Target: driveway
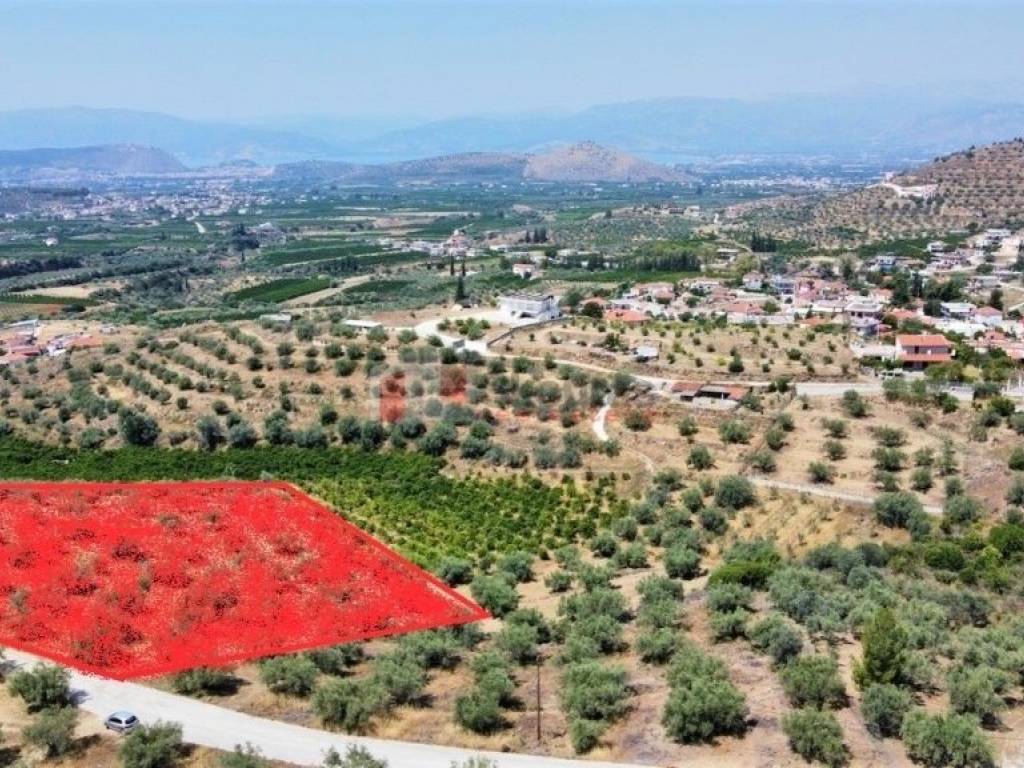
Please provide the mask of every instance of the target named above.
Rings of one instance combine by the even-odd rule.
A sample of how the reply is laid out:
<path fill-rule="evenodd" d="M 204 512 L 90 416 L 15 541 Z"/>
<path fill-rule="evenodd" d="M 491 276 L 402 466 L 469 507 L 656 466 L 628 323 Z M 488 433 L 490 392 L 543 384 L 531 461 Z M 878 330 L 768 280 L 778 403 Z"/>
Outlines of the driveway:
<path fill-rule="evenodd" d="M 80 709 L 102 719 L 119 709 L 135 713 L 145 724 L 161 720 L 182 724 L 185 742 L 230 752 L 236 745 L 249 743 L 260 749 L 265 757 L 303 766 L 320 766 L 327 750 L 332 747 L 344 755 L 349 745 L 363 746 L 376 757 L 386 759 L 390 768 L 448 768 L 478 754 L 490 758 L 500 768 L 642 768 L 625 764 L 557 759 L 541 756 L 480 752 L 444 746 L 346 736 L 239 713 L 207 702 L 156 690 L 142 685 L 86 675 L 71 670 L 71 686 L 78 696 Z M 20 665 L 34 663 L 38 659 L 28 654 L 8 649 L 4 653 L 10 661 Z"/>

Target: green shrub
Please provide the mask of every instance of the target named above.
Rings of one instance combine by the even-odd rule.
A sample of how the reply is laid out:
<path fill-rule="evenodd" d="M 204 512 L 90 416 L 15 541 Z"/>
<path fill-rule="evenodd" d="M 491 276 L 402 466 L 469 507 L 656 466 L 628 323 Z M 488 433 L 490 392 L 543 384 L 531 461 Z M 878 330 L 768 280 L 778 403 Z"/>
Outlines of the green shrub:
<path fill-rule="evenodd" d="M 951 709 L 956 713 L 973 715 L 985 723 L 996 723 L 999 714 L 1006 706 L 1003 695 L 1011 682 L 1007 672 L 987 666 L 976 667 L 959 666 L 952 669 L 947 676 Z"/>
<path fill-rule="evenodd" d="M 262 752 L 250 743 L 245 745 L 236 745 L 233 751 L 222 755 L 219 760 L 219 764 L 220 768 L 270 768 L 270 762 L 262 756 Z"/>
<path fill-rule="evenodd" d="M 973 717 L 964 715 L 951 715 L 930 714 L 922 709 L 912 709 L 904 718 L 900 733 L 909 758 L 930 768 L 942 768 L 949 765 L 958 768 L 992 768 L 995 764 L 991 745 Z"/>
<path fill-rule="evenodd" d="M 74 733 L 78 716 L 77 710 L 72 707 L 46 709 L 37 717 L 35 721 L 25 727 L 22 732 L 23 739 L 28 743 L 42 750 L 47 758 L 59 757 L 70 752 L 74 744 Z"/>
<path fill-rule="evenodd" d="M 649 664 L 665 664 L 671 659 L 676 650 L 678 643 L 676 630 L 668 627 L 662 627 L 645 630 L 639 633 L 636 639 L 636 649 L 642 661 Z"/>
<path fill-rule="evenodd" d="M 861 705 L 862 714 L 868 731 L 877 738 L 898 737 L 905 716 L 912 704 L 912 698 L 909 693 L 892 684 L 876 683 L 865 688 Z"/>
<path fill-rule="evenodd" d="M 748 629 L 748 636 L 752 645 L 755 649 L 772 657 L 775 665 L 783 665 L 799 655 L 803 648 L 803 640 L 798 628 L 778 613 L 772 613 Z"/>
<path fill-rule="evenodd" d="M 237 681 L 235 677 L 225 671 L 203 667 L 200 667 L 177 674 L 173 677 L 171 683 L 173 690 L 177 693 L 184 695 L 194 696 L 202 694 L 217 694 L 228 693 L 234 690 Z"/>
<path fill-rule="evenodd" d="M 182 737 L 182 727 L 178 724 L 158 721 L 151 725 L 142 725 L 131 732 L 122 743 L 119 751 L 123 768 L 173 768 L 184 753 L 184 745 Z"/>
<path fill-rule="evenodd" d="M 446 557 L 440 563 L 437 569 L 437 576 L 449 586 L 456 586 L 469 583 L 472 576 L 472 564 L 466 559 L 454 557 Z"/>
<path fill-rule="evenodd" d="M 410 703 L 420 696 L 427 682 L 427 676 L 422 666 L 416 657 L 409 652 L 398 651 L 376 659 L 371 680 L 380 687 L 390 704 L 399 706 Z"/>
<path fill-rule="evenodd" d="M 849 762 L 849 752 L 844 743 L 842 728 L 832 713 L 813 709 L 804 709 L 789 713 L 784 716 L 782 725 L 792 750 L 809 762 L 819 763 L 830 768 L 839 768 Z"/>
<path fill-rule="evenodd" d="M 744 698 L 729 680 L 724 663 L 706 654 L 692 643 L 683 641 L 669 668 L 668 678 L 671 689 L 665 708 L 662 722 L 670 738 L 681 743 L 695 743 L 709 741 L 720 735 L 741 734 L 746 728 L 747 709 Z"/>
<path fill-rule="evenodd" d="M 292 655 L 275 657 L 264 660 L 260 663 L 260 676 L 262 680 L 272 692 L 304 697 L 309 695 L 312 691 L 319 671 L 314 663 L 306 656 Z"/>
<path fill-rule="evenodd" d="M 57 709 L 69 706 L 71 702 L 71 694 L 69 686 L 70 675 L 66 669 L 52 665 L 38 663 L 30 670 L 21 670 L 10 677 L 8 687 L 11 694 L 22 699 L 30 712 L 46 709 Z"/>
<path fill-rule="evenodd" d="M 813 707 L 818 709 L 843 706 L 846 702 L 845 688 L 834 659 L 826 655 L 803 655 L 795 658 L 782 668 L 779 675 L 788 699 L 794 707 Z"/>
<path fill-rule="evenodd" d="M 738 510 L 753 504 L 756 500 L 756 494 L 750 481 L 743 477 L 735 475 L 728 475 L 720 479 L 715 493 L 715 504 L 727 509 Z"/>
<path fill-rule="evenodd" d="M 887 608 L 882 608 L 875 613 L 861 635 L 862 655 L 860 662 L 856 663 L 853 670 L 854 679 L 858 687 L 865 689 L 873 684 L 893 684 L 901 681 L 906 660 L 908 641 L 906 630 L 898 623 L 892 611 Z"/>
<path fill-rule="evenodd" d="M 386 708 L 387 703 L 385 693 L 379 686 L 347 679 L 329 679 L 317 687 L 312 699 L 312 709 L 326 727 L 342 729 L 347 732 L 358 732 L 365 728 L 374 714 Z"/>
<path fill-rule="evenodd" d="M 628 709 L 627 694 L 627 676 L 625 670 L 616 666 L 606 666 L 594 660 L 568 666 L 563 674 L 562 707 L 569 721 L 574 748 L 585 751 L 594 747 L 598 738 L 611 723 L 625 714 Z"/>
<path fill-rule="evenodd" d="M 471 594 L 478 603 L 496 617 L 500 618 L 518 608 L 519 596 L 507 577 L 500 575 L 480 575 L 475 578 L 471 585 Z"/>

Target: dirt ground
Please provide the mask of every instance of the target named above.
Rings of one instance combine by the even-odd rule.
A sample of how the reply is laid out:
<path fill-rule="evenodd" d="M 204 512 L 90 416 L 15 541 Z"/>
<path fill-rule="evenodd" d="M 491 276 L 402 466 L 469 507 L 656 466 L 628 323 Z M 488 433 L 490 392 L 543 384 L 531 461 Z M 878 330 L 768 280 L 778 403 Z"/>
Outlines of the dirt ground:
<path fill-rule="evenodd" d="M 918 408 L 899 403 L 891 403 L 879 396 L 868 399 L 870 411 L 866 418 L 852 419 L 843 414 L 835 398 L 794 399 L 785 410 L 794 418 L 795 428 L 787 437 L 787 444 L 777 455 L 778 469 L 769 477 L 789 482 L 807 484 L 811 483 L 807 468 L 811 461 L 824 461 L 823 446 L 828 437 L 822 425 L 822 420 L 840 418 L 848 422 L 849 436 L 841 441 L 847 449 L 847 457 L 834 462 L 838 474 L 830 488 L 858 494 L 872 495 L 879 492 L 873 480 L 874 466 L 872 451 L 878 446 L 871 430 L 881 427 L 902 429 L 908 441 L 900 448 L 908 457 L 906 467 L 897 474 L 902 488 L 910 490 L 910 477 L 914 467 L 914 453 L 923 448 L 931 448 L 938 459 L 945 439 L 951 441 L 956 454 L 959 471 L 969 493 L 984 501 L 987 508 L 998 510 L 1005 508 L 1005 494 L 1014 474 L 1007 469 L 1007 460 L 1013 447 L 1019 444 L 1019 437 L 1004 425 L 991 429 L 986 443 L 970 441 L 969 431 L 976 415 L 971 403 L 961 403 L 958 412 L 944 415 L 935 407 Z M 934 486 L 928 491 L 918 494 L 924 503 L 940 507 L 945 499 L 943 478 L 933 469 Z M 925 427 L 916 427 L 911 418 L 924 411 L 932 421 Z"/>
<path fill-rule="evenodd" d="M 617 322 L 602 323 L 573 317 L 551 328 L 518 330 L 501 348 L 510 352 L 538 356 L 549 353 L 560 359 L 614 367 L 645 375 L 688 380 L 731 378 L 743 380 L 762 380 L 784 376 L 799 380 L 839 378 L 845 376 L 843 366 L 855 370 L 845 336 L 818 332 L 798 326 L 750 329 L 734 325 L 701 331 L 692 323 L 649 321 L 641 326 L 627 326 Z M 651 363 L 636 363 L 629 351 L 612 352 L 602 346 L 609 334 L 619 335 L 623 349 L 631 350 L 638 346 L 655 346 L 659 352 L 659 360 Z M 733 373 L 728 370 L 734 350 L 745 364 L 743 372 Z M 790 359 L 789 350 L 801 356 L 799 360 Z"/>

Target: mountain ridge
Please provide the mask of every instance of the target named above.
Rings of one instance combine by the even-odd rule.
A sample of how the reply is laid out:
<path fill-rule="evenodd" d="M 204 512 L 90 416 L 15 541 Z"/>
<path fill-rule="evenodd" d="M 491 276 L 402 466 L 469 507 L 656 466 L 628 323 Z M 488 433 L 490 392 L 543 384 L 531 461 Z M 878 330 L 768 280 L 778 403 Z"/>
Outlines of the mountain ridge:
<path fill-rule="evenodd" d="M 827 156 L 844 160 L 883 159 L 894 164 L 921 161 L 962 147 L 1009 139 L 1019 134 L 1024 123 L 1024 98 L 971 98 L 958 93 L 925 93 L 895 89 L 874 89 L 851 94 L 778 96 L 757 100 L 722 97 L 667 98 L 598 105 L 571 112 L 514 114 L 497 117 L 466 116 L 417 122 L 408 118 L 385 119 L 312 117 L 300 120 L 203 121 L 138 110 L 69 107 L 0 112 L 0 148 L 67 147 L 120 143 L 159 146 L 190 167 L 211 166 L 238 159 L 269 165 L 320 159 L 372 164 L 473 152 L 534 153 L 587 139 L 653 160 L 673 162 L 731 156 Z"/>

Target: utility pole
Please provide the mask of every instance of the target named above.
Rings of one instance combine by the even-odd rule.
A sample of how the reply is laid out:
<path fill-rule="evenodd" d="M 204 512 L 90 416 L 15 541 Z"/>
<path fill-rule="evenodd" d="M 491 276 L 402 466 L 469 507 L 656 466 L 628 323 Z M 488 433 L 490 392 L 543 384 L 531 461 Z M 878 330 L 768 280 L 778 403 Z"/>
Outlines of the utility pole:
<path fill-rule="evenodd" d="M 536 709 L 537 713 L 536 724 L 536 735 L 538 745 L 542 742 L 542 717 L 541 694 L 541 659 L 539 654 L 536 661 Z"/>

